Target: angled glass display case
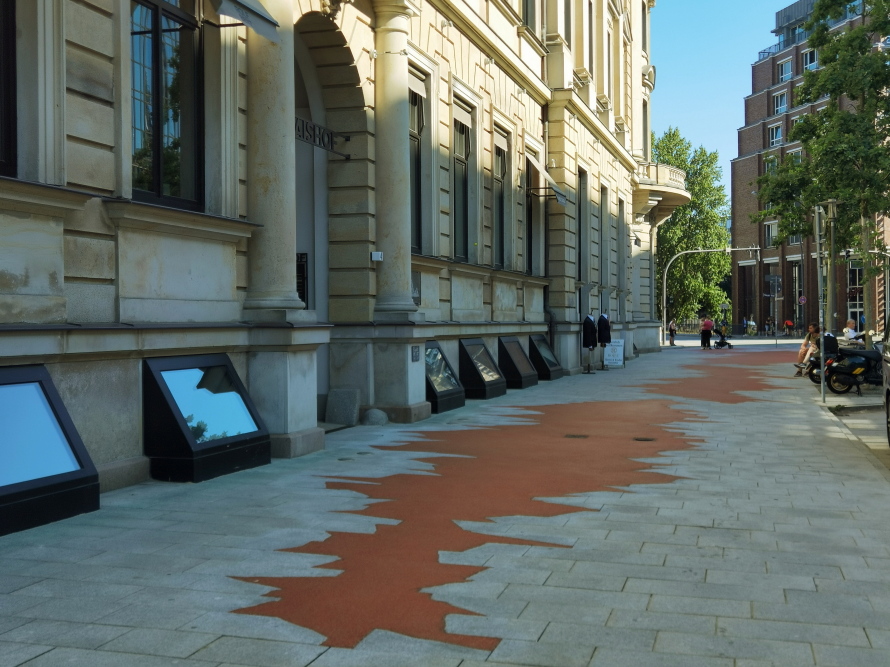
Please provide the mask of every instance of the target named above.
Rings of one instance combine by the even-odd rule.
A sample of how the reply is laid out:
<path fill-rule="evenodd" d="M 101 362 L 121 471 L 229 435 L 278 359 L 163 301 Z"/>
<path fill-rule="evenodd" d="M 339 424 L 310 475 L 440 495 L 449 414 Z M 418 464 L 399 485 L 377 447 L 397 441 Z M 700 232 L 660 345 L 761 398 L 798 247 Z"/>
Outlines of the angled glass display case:
<path fill-rule="evenodd" d="M 465 391 L 453 369 L 436 341 L 427 341 L 425 348 L 426 398 L 431 404 L 432 413 L 438 413 L 448 411 L 465 405 Z"/>
<path fill-rule="evenodd" d="M 226 354 L 201 355 L 146 359 L 144 363 L 143 386 L 144 418 L 144 453 L 150 460 L 151 477 L 159 480 L 198 482 L 245 469 L 267 464 L 271 462 L 271 446 L 269 434 Z"/>
<path fill-rule="evenodd" d="M 464 387 L 467 398 L 482 399 L 487 399 L 506 394 L 507 383 L 484 342 L 480 337 L 474 339 L 461 339 L 459 365 L 460 380 Z"/>
<path fill-rule="evenodd" d="M 499 337 L 498 341 L 499 351 L 499 366 L 506 380 L 508 389 L 521 389 L 538 384 L 538 373 L 523 349 L 517 336 Z"/>
<path fill-rule="evenodd" d="M 0 367 L 0 535 L 23 530 L 99 509 L 99 489 L 98 474 L 47 370 L 42 366 Z"/>
<path fill-rule="evenodd" d="M 529 357 L 537 372 L 540 380 L 556 380 L 566 375 L 567 371 L 561 365 L 553 352 L 547 339 L 543 334 L 534 334 L 529 337 L 530 342 L 529 349 L 530 352 Z"/>

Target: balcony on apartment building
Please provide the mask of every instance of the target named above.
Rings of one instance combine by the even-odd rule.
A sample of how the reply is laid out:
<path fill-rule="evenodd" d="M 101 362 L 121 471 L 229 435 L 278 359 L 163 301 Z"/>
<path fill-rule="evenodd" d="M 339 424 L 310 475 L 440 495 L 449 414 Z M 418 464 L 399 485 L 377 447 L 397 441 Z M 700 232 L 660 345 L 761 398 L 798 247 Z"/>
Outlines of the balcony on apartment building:
<path fill-rule="evenodd" d="M 809 38 L 811 31 L 804 30 L 803 25 L 811 14 L 816 0 L 798 0 L 798 1 L 776 12 L 776 28 L 772 31 L 779 36 L 779 42 L 759 51 L 757 63 L 790 47 L 803 42 Z M 862 0 L 857 0 L 849 5 L 840 17 L 828 20 L 828 25 L 833 28 L 862 14 Z"/>
<path fill-rule="evenodd" d="M 659 224 L 669 217 L 676 208 L 690 202 L 692 197 L 687 190 L 685 182 L 686 174 L 683 170 L 670 165 L 652 162 L 639 164 L 637 171 L 637 177 L 638 183 L 634 190 L 633 207 L 635 215 L 647 215 L 654 212 L 654 224 Z"/>

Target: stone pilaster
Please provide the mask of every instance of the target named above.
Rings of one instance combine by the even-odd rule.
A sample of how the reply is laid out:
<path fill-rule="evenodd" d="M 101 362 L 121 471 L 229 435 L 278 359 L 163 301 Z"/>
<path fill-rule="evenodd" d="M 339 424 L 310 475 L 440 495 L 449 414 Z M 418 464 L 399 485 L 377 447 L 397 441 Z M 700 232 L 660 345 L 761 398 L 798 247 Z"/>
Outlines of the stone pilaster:
<path fill-rule="evenodd" d="M 376 154 L 376 249 L 383 252 L 383 261 L 376 265 L 377 294 L 374 320 L 381 321 L 415 321 L 420 318 L 411 293 L 411 229 L 410 225 L 409 126 L 408 88 L 409 74 L 407 53 L 409 24 L 413 11 L 405 0 L 375 0 L 374 5 L 377 19 L 376 32 L 375 100 Z"/>

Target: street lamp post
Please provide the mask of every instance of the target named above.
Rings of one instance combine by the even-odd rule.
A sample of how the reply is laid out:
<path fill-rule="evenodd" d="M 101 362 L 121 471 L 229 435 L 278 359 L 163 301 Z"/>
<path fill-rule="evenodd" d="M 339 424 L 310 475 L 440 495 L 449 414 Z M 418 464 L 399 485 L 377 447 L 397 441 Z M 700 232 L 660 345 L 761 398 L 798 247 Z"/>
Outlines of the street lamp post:
<path fill-rule="evenodd" d="M 661 341 L 663 344 L 665 333 L 667 328 L 666 313 L 666 283 L 668 271 L 673 261 L 682 255 L 694 253 L 723 252 L 727 254 L 738 251 L 748 251 L 752 252 L 761 250 L 759 247 L 752 246 L 748 248 L 736 248 L 728 247 L 713 249 L 698 249 L 682 251 L 674 255 L 667 263 L 663 272 L 662 299 L 662 322 Z"/>

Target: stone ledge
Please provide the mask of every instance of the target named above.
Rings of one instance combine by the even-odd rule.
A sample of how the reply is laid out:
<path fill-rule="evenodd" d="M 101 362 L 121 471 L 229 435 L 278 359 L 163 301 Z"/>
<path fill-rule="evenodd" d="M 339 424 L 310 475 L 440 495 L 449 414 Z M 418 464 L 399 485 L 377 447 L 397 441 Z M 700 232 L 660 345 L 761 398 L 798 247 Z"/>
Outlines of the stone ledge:
<path fill-rule="evenodd" d="M 149 458 L 142 456 L 119 460 L 97 466 L 101 493 L 107 492 L 141 483 L 150 479 L 150 463 Z"/>

